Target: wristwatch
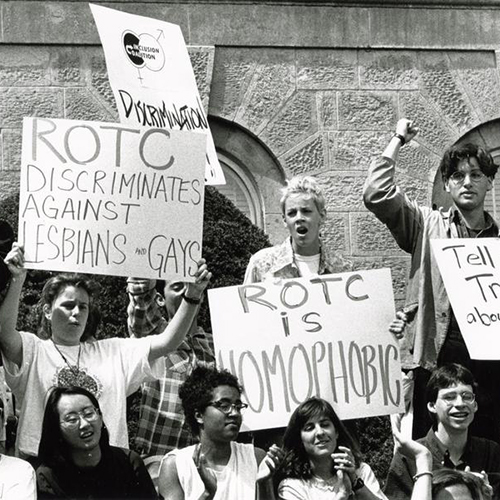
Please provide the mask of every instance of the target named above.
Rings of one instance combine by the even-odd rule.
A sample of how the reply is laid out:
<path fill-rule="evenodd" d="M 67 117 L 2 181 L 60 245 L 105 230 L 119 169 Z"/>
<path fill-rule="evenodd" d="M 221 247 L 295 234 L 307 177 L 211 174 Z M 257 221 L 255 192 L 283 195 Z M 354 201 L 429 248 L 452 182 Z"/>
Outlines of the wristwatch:
<path fill-rule="evenodd" d="M 357 477 L 357 478 L 352 485 L 352 491 L 355 492 L 359 490 L 365 486 L 365 484 L 362 478 L 361 477 Z"/>

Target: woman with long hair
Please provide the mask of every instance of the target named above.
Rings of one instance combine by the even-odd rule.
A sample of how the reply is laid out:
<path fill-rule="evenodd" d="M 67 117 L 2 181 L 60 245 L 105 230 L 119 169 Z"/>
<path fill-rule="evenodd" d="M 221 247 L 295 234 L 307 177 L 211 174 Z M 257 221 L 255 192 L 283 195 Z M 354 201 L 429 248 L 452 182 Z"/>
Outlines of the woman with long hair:
<path fill-rule="evenodd" d="M 138 453 L 109 445 L 109 437 L 97 399 L 91 392 L 79 387 L 56 387 L 50 391 L 44 415 L 39 451 L 39 457 L 41 464 L 37 469 L 37 481 L 39 498 L 104 499 L 157 499 L 156 491 L 149 475 Z"/>
<path fill-rule="evenodd" d="M 355 493 L 357 498 L 367 500 L 386 499 L 369 465 L 362 461 L 358 446 L 338 417 L 331 405 L 325 400 L 313 397 L 300 404 L 292 415 L 284 435 L 284 444 L 285 458 L 276 476 L 281 480 L 278 489 L 279 498 L 283 500 L 345 500 Z"/>

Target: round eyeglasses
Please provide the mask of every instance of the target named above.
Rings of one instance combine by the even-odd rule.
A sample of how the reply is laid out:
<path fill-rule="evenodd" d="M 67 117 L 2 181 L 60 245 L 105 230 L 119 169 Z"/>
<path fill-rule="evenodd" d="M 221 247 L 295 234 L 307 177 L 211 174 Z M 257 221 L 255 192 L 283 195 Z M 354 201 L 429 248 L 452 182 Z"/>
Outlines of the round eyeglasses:
<path fill-rule="evenodd" d="M 88 422 L 92 422 L 97 420 L 99 416 L 99 411 L 94 407 L 90 407 L 82 410 L 83 411 L 68 414 L 59 422 L 66 427 L 74 429 L 78 427 L 82 418 Z"/>
<path fill-rule="evenodd" d="M 208 406 L 212 406 L 228 416 L 230 414 L 233 408 L 239 413 L 242 413 L 244 409 L 248 408 L 248 404 L 241 402 L 232 403 L 225 401 L 215 401 L 208 404 Z"/>
<path fill-rule="evenodd" d="M 478 170 L 474 170 L 467 174 L 460 171 L 456 171 L 449 177 L 452 182 L 459 185 L 464 183 L 467 175 L 469 175 L 470 181 L 474 183 L 478 183 L 482 181 L 486 176 L 482 171 Z"/>
<path fill-rule="evenodd" d="M 463 403 L 468 404 L 472 404 L 475 400 L 475 394 L 471 392 L 465 392 L 459 393 L 455 392 L 451 392 L 443 395 L 438 399 L 440 399 L 449 406 L 452 406 L 457 400 L 459 395 Z"/>

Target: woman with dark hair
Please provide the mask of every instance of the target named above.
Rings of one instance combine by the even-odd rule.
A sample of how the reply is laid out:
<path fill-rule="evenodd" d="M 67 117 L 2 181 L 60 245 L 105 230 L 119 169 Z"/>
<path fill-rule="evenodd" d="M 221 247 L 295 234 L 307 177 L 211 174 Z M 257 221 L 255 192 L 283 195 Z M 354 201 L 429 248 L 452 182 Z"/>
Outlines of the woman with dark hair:
<path fill-rule="evenodd" d="M 278 490 L 279 498 L 283 500 L 345 500 L 355 493 L 357 498 L 367 500 L 386 499 L 380 488 L 379 484 L 368 464 L 362 462 L 359 448 L 328 402 L 322 399 L 313 397 L 300 404 L 292 415 L 284 435 L 284 444 L 285 458 L 277 474 L 281 480 Z"/>
<path fill-rule="evenodd" d="M 41 464 L 37 469 L 38 498 L 105 499 L 117 498 L 122 499 L 157 499 L 156 492 L 150 477 L 139 455 L 132 451 L 110 446 L 108 432 L 104 424 L 98 401 L 92 393 L 80 387 L 56 387 L 50 392 L 45 411 L 39 453 Z"/>
<path fill-rule="evenodd" d="M 174 317 L 159 334 L 140 339 L 118 338 L 91 341 L 97 327 L 95 298 L 97 285 L 81 275 L 58 275 L 47 281 L 42 292 L 40 304 L 43 316 L 41 328 L 45 340 L 27 332 L 19 332 L 16 328 L 20 296 L 26 273 L 24 266 L 24 252 L 21 245 L 15 243 L 5 260 L 12 276 L 8 292 L 0 308 L 0 348 L 4 362 L 7 382 L 21 406 L 21 412 L 16 447 L 24 457 L 37 457 L 45 398 L 49 389 L 54 386 L 78 386 L 86 388 L 96 396 L 107 418 L 111 445 L 125 448 L 129 447 L 126 417 L 126 397 L 136 391 L 143 382 L 160 378 L 164 371 L 163 356 L 177 348 L 190 328 L 198 309 L 201 297 L 211 277 L 203 258 L 198 264 L 194 283 L 189 283 L 184 293 L 182 302 Z"/>
<path fill-rule="evenodd" d="M 185 416 L 195 435 L 199 436 L 200 443 L 186 448 L 172 451 L 163 458 L 159 474 L 159 493 L 167 500 L 254 500 L 258 494 L 263 499 L 274 499 L 270 478 L 276 466 L 284 454 L 277 446 L 272 446 L 266 455 L 263 450 L 252 445 L 235 442 L 242 423 L 242 412 L 248 405 L 241 400 L 242 388 L 239 384 L 237 378 L 227 371 L 205 366 L 198 366 L 185 381 L 179 391 Z"/>

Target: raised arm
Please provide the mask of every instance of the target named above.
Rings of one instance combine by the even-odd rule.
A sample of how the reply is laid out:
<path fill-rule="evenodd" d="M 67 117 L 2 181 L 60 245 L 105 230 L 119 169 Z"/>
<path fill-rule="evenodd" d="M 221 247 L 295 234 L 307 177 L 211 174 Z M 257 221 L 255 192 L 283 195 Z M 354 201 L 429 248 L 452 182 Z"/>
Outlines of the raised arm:
<path fill-rule="evenodd" d="M 198 269 L 195 276 L 196 282 L 188 284 L 182 302 L 172 319 L 161 333 L 152 337 L 151 348 L 149 356 L 150 363 L 159 357 L 164 356 L 178 347 L 189 330 L 196 316 L 203 293 L 207 286 L 210 280 L 212 275 L 208 270 L 205 260 L 201 259 L 198 263 Z"/>
<path fill-rule="evenodd" d="M 8 290 L 4 300 L 0 307 L 0 348 L 4 356 L 10 361 L 19 366 L 22 362 L 22 341 L 21 336 L 17 330 L 17 323 L 20 297 L 22 289 L 26 276 L 26 270 L 24 267 L 24 250 L 22 246 L 16 242 L 4 260 L 12 276 Z"/>

